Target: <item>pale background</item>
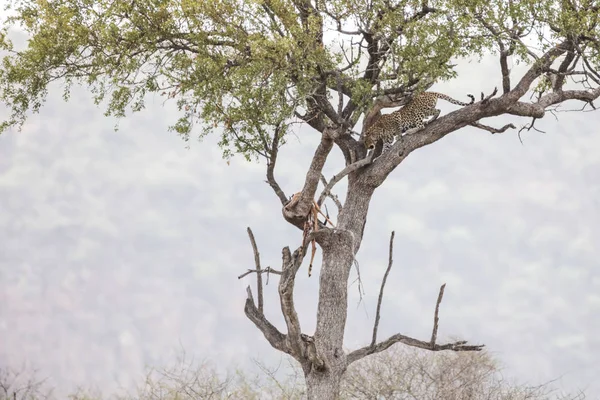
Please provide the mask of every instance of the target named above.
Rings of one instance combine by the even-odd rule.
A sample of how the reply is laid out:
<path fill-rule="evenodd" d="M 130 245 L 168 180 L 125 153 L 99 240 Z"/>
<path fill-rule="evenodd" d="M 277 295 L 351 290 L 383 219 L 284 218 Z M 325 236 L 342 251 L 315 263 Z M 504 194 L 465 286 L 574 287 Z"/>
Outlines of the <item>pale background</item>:
<path fill-rule="evenodd" d="M 147 111 L 121 121 L 119 132 L 113 132 L 114 120 L 106 119 L 83 89 L 76 90 L 68 104 L 63 102 L 56 84 L 46 106 L 26 123 L 22 132 L 10 131 L 0 136 L 0 367 L 36 367 L 62 392 L 79 385 L 100 387 L 107 394 L 119 386 L 140 383 L 144 367 L 170 365 L 181 348 L 198 359 L 209 359 L 222 370 L 238 366 L 253 370 L 252 357 L 276 365 L 282 358 L 244 316 L 245 285 L 255 283 L 252 275 L 239 282 L 236 277 L 254 264 L 246 233 L 246 226 L 253 227 L 264 264 L 279 268 L 282 246 L 297 247 L 302 233 L 282 220 L 279 201 L 265 182 L 265 166 L 235 157 L 228 166 L 216 145 L 217 134 L 189 147 L 166 127 L 178 118 L 173 104 L 163 107 L 161 97 L 149 97 Z M 396 230 L 395 265 L 388 280 L 379 333 L 381 339 L 398 332 L 426 340 L 430 334 L 434 304 L 440 284 L 448 283 L 441 311 L 440 339 L 457 337 L 484 344 L 505 365 L 504 376 L 535 385 L 557 378 L 555 385 L 564 390 L 584 389 L 592 400 L 600 397 L 600 279 L 598 272 L 600 233 L 600 113 L 564 112 L 557 121 L 549 114 L 535 125 L 547 133 L 523 132 L 523 146 L 513 130 L 497 136 L 468 127 L 410 155 L 375 194 L 358 260 L 367 296 L 359 305 L 356 284 L 351 285 L 346 345 L 350 350 L 369 342 L 379 284 L 386 266 L 390 230 Z M 276 176 L 288 196 L 300 189 L 318 137 L 304 126 L 281 152 Z M 460 78 L 433 88 L 464 100 L 466 93 L 490 92 L 500 81 L 497 60 L 489 58 L 480 63 L 460 63 Z M 295 294 L 304 333 L 314 332 L 320 252 L 312 279 L 307 277 L 308 261 L 300 269 Z M 266 314 L 283 330 L 274 276 L 266 297 Z M 344 167 L 337 149 L 326 165 L 327 178 Z M 498 127 L 509 120 L 520 126 L 528 121 L 515 118 L 496 121 Z M 443 114 L 456 107 L 440 101 Z M 341 182 L 335 189 L 342 196 L 346 186 Z M 580 108 L 580 104 L 566 104 L 565 109 Z"/>

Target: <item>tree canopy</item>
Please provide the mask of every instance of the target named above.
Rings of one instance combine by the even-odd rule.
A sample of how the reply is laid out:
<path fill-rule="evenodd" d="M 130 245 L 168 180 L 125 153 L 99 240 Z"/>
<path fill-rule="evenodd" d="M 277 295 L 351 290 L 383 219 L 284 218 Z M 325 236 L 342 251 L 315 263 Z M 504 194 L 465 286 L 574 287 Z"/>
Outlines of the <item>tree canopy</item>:
<path fill-rule="evenodd" d="M 66 99 L 73 83 L 88 85 L 96 102 L 105 104 L 107 115 L 121 117 L 143 109 L 147 94 L 156 93 L 176 101 L 182 116 L 171 127 L 186 138 L 193 133 L 203 135 L 217 127 L 222 128 L 220 143 L 226 154 L 241 153 L 248 157 L 268 156 L 268 148 L 275 131 L 282 138 L 291 123 L 303 121 L 322 133 L 327 126 L 354 127 L 362 113 L 377 100 L 395 103 L 408 93 L 427 88 L 435 82 L 455 77 L 453 61 L 466 57 L 479 57 L 489 52 L 513 56 L 514 62 L 540 63 L 542 55 L 557 44 L 572 41 L 570 58 L 578 57 L 585 68 L 581 75 L 597 84 L 600 61 L 599 49 L 598 6 L 594 0 L 431 0 L 310 1 L 306 0 L 229 0 L 207 1 L 179 0 L 127 0 L 107 1 L 85 0 L 15 0 L 8 3 L 0 41 L 0 48 L 8 52 L 0 68 L 0 98 L 11 108 L 10 118 L 1 125 L 1 130 L 23 123 L 28 113 L 37 111 L 44 101 L 51 81 L 63 81 Z M 15 49 L 8 38 L 15 28 L 24 30 L 30 38 L 25 49 Z M 561 87 L 570 71 L 563 70 L 556 74 L 556 87 Z M 537 87 L 540 95 L 552 89 L 545 80 Z M 195 133 L 192 128 L 199 123 L 202 127 Z"/>

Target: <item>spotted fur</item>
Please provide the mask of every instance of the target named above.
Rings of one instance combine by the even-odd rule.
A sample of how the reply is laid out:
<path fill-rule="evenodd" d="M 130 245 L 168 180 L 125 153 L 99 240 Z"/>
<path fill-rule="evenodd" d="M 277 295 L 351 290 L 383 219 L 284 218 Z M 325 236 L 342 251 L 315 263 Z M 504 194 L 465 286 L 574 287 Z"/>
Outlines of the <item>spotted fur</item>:
<path fill-rule="evenodd" d="M 388 148 L 393 142 L 395 137 L 400 136 L 409 129 L 414 128 L 422 129 L 425 125 L 424 120 L 428 117 L 433 117 L 431 121 L 437 118 L 441 111 L 435 107 L 438 99 L 442 99 L 457 105 L 465 106 L 475 103 L 474 95 L 468 94 L 471 99 L 470 103 L 461 102 L 441 93 L 433 92 L 424 92 L 415 96 L 410 102 L 400 109 L 392 113 L 383 115 L 373 124 L 366 131 L 364 140 L 364 144 L 367 149 L 373 149 L 379 140 L 383 140 L 384 144 L 384 148 Z"/>

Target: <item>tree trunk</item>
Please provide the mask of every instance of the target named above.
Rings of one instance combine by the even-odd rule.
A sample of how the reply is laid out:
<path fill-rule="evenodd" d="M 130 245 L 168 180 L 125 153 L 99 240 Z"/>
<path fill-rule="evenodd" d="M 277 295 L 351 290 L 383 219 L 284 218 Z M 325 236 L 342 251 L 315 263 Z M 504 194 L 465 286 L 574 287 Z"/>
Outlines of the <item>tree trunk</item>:
<path fill-rule="evenodd" d="M 344 371 L 332 371 L 334 370 L 321 373 L 314 373 L 312 372 L 306 375 L 307 396 L 309 400 L 335 400 L 339 398 L 341 378 L 342 378 Z"/>
<path fill-rule="evenodd" d="M 319 298 L 316 329 L 314 338 L 317 355 L 324 361 L 324 367 L 319 369 L 314 366 L 305 372 L 308 397 L 311 400 L 333 400 L 339 397 L 341 379 L 348 365 L 343 347 L 344 334 L 347 315 L 347 285 L 350 272 L 362 239 L 369 203 L 375 188 L 360 183 L 355 178 L 349 181 L 347 198 L 344 207 L 339 216 L 337 228 L 329 231 L 318 239 L 320 245 L 323 250 L 322 266 L 320 271 Z"/>

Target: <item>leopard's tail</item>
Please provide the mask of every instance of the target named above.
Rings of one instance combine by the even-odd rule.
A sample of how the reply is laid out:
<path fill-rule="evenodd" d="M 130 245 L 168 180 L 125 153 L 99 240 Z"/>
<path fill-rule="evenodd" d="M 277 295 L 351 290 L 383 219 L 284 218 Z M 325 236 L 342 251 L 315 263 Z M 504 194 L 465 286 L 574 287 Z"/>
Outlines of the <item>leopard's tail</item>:
<path fill-rule="evenodd" d="M 470 105 L 474 103 L 475 99 L 473 95 L 472 94 L 468 94 L 466 95 L 472 99 L 469 103 L 462 102 L 454 99 L 447 95 L 439 93 L 437 93 L 438 98 L 445 100 L 453 104 L 464 106 Z"/>

